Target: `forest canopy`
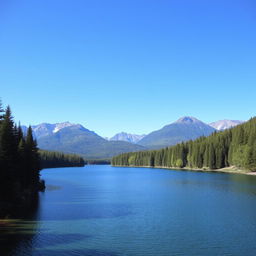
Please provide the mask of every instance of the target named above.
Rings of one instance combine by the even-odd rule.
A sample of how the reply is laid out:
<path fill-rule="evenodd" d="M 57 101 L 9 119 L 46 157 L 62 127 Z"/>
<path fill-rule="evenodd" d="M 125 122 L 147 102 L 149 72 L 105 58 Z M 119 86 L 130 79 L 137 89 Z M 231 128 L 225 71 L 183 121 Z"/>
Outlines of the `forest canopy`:
<path fill-rule="evenodd" d="M 78 166 L 76 167 L 84 166 L 85 164 L 85 162 L 83 158 L 77 155 L 73 154 L 65 154 L 61 152 L 49 151 L 43 150 L 39 150 L 40 160 L 40 164 L 41 168 L 48 168 L 67 167 L 73 167 Z"/>
<path fill-rule="evenodd" d="M 158 150 L 144 151 L 122 154 L 112 158 L 112 166 L 137 166 L 160 167 L 172 168 L 211 169 L 218 169 L 231 166 L 235 166 L 239 168 L 252 171 L 256 171 L 256 118 L 254 117 L 245 123 L 230 129 L 220 132 L 215 132 L 211 135 L 207 137 L 201 137 L 193 141 L 178 144 L 174 146 L 165 148 Z"/>

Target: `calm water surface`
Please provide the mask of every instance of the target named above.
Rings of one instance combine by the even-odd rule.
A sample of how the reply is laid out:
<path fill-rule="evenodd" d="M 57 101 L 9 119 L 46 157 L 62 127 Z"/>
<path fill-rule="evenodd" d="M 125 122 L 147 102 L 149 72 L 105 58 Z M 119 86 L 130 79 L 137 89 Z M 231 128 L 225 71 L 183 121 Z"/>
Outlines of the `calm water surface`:
<path fill-rule="evenodd" d="M 1 223 L 0 255 L 25 256 L 74 256 L 143 256 L 150 255 L 155 256 L 184 255 L 188 256 L 199 255 L 227 255 L 256 256 L 256 177 L 241 175 L 210 173 L 204 173 L 185 171 L 173 171 L 157 169 L 133 168 L 124 168 L 105 166 L 87 166 L 83 168 L 71 168 L 49 169 L 42 171 L 42 176 L 48 186 L 46 191 L 40 194 L 39 206 L 27 219 L 15 220 L 5 223 Z"/>

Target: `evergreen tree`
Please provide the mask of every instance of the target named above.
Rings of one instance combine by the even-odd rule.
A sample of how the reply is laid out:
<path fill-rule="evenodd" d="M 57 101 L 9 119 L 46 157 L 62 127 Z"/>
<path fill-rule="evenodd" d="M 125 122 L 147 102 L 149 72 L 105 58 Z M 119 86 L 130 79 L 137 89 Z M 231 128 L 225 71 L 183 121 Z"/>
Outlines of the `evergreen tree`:
<path fill-rule="evenodd" d="M 29 126 L 27 133 L 25 144 L 25 155 L 27 162 L 27 173 L 26 177 L 27 181 L 27 185 L 29 185 L 29 183 L 36 184 L 39 182 L 39 176 L 40 164 L 38 150 L 36 141 L 33 139 L 32 130 L 31 126 Z"/>
<path fill-rule="evenodd" d="M 59 152 L 40 150 L 39 153 L 40 160 L 40 164 L 41 168 L 49 168 L 64 167 L 83 166 L 85 165 L 85 162 L 83 158 L 77 155 L 71 154 L 64 154 L 60 152 Z"/>
<path fill-rule="evenodd" d="M 27 205 L 36 198 L 38 190 L 45 188 L 39 178 L 40 164 L 44 167 L 48 167 L 52 164 L 54 167 L 71 165 L 80 166 L 84 166 L 84 160 L 80 157 L 73 155 L 65 155 L 61 153 L 50 153 L 44 152 L 39 155 L 36 140 L 34 140 L 31 127 L 28 128 L 27 135 L 24 137 L 20 124 L 18 126 L 14 123 L 10 107 L 8 106 L 4 112 L 0 101 L 0 218 L 10 213 L 10 205 L 17 206 L 26 201 Z M 6 209 L 2 205 L 9 205 Z"/>
<path fill-rule="evenodd" d="M 129 162 L 125 161 L 128 155 L 130 159 L 136 159 L 135 165 L 140 166 L 145 166 L 145 159 L 149 159 L 149 164 L 146 165 L 175 168 L 176 167 L 203 168 L 201 167 L 212 169 L 227 167 L 231 165 L 251 170 L 256 172 L 256 118 L 253 118 L 245 123 L 231 129 L 220 132 L 216 132 L 209 136 L 199 138 L 194 141 L 189 141 L 185 143 L 178 144 L 174 146 L 159 150 L 130 153 L 123 154 L 112 159 L 112 165 L 125 165 L 129 166 Z"/>
<path fill-rule="evenodd" d="M 3 120 L 4 116 L 4 111 L 1 100 L 0 101 L 0 122 Z"/>
<path fill-rule="evenodd" d="M 15 137 L 14 132 L 14 126 L 13 119 L 11 113 L 11 111 L 9 105 L 6 109 L 4 116 L 3 114 L 3 119 L 1 123 L 1 128 L 0 139 L 1 143 L 0 152 L 0 162 L 1 166 L 0 175 L 0 180 L 2 180 L 3 181 L 1 187 L 1 195 L 5 190 L 5 195 L 10 197 L 12 196 L 11 185 L 14 181 L 15 177 L 16 166 L 15 165 L 17 158 L 18 153 L 17 152 Z"/>

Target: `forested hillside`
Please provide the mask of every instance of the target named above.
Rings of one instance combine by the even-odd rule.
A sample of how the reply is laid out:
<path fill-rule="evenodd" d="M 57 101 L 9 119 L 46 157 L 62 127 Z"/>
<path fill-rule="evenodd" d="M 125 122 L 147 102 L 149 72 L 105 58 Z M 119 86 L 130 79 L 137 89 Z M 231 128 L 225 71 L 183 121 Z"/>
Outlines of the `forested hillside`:
<path fill-rule="evenodd" d="M 239 168 L 254 171 L 256 171 L 256 118 L 253 118 L 245 123 L 231 129 L 220 132 L 216 132 L 207 137 L 201 137 L 195 140 L 158 150 L 146 151 L 142 151 L 134 153 L 128 153 L 117 156 L 112 159 L 112 165 L 131 166 L 149 166 L 153 167 L 156 166 L 160 167 L 197 168 L 218 169 L 230 166 L 235 166 Z"/>
<path fill-rule="evenodd" d="M 40 164 L 41 168 L 48 168 L 67 167 L 73 167 L 77 166 L 77 167 L 81 166 L 81 167 L 85 165 L 85 162 L 83 158 L 77 155 L 71 154 L 66 154 L 59 152 L 49 151 L 41 150 L 39 151 L 40 159 Z"/>

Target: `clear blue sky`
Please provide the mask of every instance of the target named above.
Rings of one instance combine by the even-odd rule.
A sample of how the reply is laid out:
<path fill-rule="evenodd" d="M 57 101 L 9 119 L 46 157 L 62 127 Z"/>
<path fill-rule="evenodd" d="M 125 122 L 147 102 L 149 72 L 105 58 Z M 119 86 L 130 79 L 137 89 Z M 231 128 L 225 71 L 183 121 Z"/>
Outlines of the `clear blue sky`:
<path fill-rule="evenodd" d="M 255 0 L 99 0 L 1 0 L 0 5 L 0 96 L 4 104 L 10 104 L 16 121 L 20 120 L 25 125 L 46 122 L 52 123 L 66 121 L 79 123 L 103 136 L 111 136 L 120 131 L 124 131 L 141 134 L 151 132 L 185 115 L 194 116 L 206 122 L 216 121 L 224 118 L 245 120 L 256 114 L 256 4 Z"/>

